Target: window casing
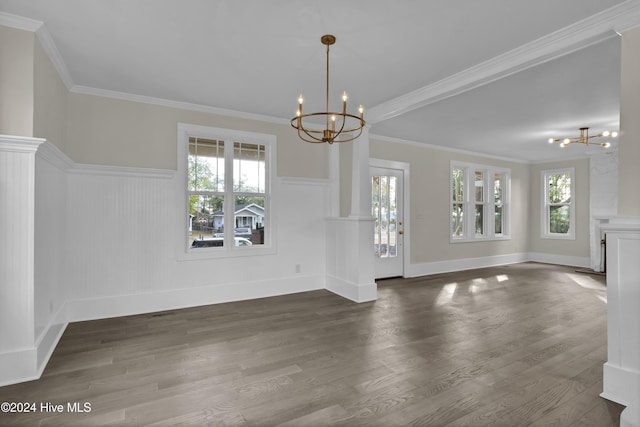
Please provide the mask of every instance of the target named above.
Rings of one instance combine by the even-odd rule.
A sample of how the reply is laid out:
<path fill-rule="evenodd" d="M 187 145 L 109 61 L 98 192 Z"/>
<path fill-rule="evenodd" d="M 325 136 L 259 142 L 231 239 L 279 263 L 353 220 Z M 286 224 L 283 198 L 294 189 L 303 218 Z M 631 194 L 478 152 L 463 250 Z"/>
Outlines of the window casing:
<path fill-rule="evenodd" d="M 542 171 L 542 206 L 543 210 L 541 214 L 542 224 L 541 223 L 542 238 L 575 240 L 575 168 L 566 168 L 564 169 L 548 170 Z"/>
<path fill-rule="evenodd" d="M 272 209 L 273 198 L 271 181 L 275 168 L 276 137 L 272 135 L 193 125 L 178 124 L 178 176 L 179 194 L 183 195 L 178 218 L 182 218 L 180 232 L 180 259 L 241 256 L 275 251 Z"/>
<path fill-rule="evenodd" d="M 468 242 L 509 239 L 509 205 L 510 169 L 457 162 L 452 162 L 450 173 L 450 242 Z M 471 215 L 465 215 L 465 211 L 471 213 Z"/>

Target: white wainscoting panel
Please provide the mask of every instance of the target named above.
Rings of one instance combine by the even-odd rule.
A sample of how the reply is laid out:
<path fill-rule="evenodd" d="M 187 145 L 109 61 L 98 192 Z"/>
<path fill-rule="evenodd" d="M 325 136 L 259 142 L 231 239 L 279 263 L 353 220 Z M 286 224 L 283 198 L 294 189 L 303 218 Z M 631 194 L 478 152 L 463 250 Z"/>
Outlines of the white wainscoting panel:
<path fill-rule="evenodd" d="M 44 140 L 35 138 L 15 137 L 0 135 L 0 384 L 34 378 L 37 368 L 37 354 L 35 346 L 34 297 L 34 229 L 35 183 L 35 154 L 38 147 Z"/>
<path fill-rule="evenodd" d="M 67 256 L 68 238 L 66 227 L 67 203 L 67 175 L 72 162 L 51 143 L 45 142 L 40 146 L 36 155 L 35 182 L 35 216 L 34 307 L 35 336 L 37 352 L 37 375 L 40 375 L 53 351 L 67 324 L 64 312 L 66 297 L 65 279 L 63 275 L 63 271 Z"/>
<path fill-rule="evenodd" d="M 356 302 L 365 302 L 377 299 L 377 287 L 374 276 L 373 227 L 374 218 L 327 218 L 327 230 L 326 234 L 327 248 L 326 288 L 335 293 Z"/>
<path fill-rule="evenodd" d="M 327 213 L 328 181 L 298 180 L 294 178 L 278 179 L 274 185 L 275 251 L 249 256 L 180 260 L 176 258 L 176 247 L 182 243 L 175 207 L 183 196 L 175 187 L 175 175 L 155 172 L 146 177 L 143 170 L 119 174 L 113 172 L 101 173 L 102 167 L 88 171 L 88 165 L 83 165 L 82 170 L 75 169 L 69 176 L 69 211 L 67 226 L 70 238 L 66 277 L 69 281 L 68 320 L 81 320 L 264 297 L 324 288 L 325 252 L 323 219 Z"/>

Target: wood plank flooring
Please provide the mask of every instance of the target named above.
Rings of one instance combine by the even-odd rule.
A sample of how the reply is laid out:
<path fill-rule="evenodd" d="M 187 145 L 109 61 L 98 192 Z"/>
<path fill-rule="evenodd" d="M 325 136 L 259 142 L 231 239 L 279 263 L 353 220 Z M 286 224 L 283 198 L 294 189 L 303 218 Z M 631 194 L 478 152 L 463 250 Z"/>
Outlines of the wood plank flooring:
<path fill-rule="evenodd" d="M 606 359 L 606 294 L 603 277 L 578 273 L 571 268 L 531 263 L 406 279 L 391 279 L 378 282 L 379 300 L 359 305 L 325 291 L 70 324 L 40 380 L 0 388 L 0 401 L 37 403 L 37 413 L 0 414 L 0 425 L 46 426 L 99 425 L 152 426 L 316 426 L 325 425 L 348 426 L 617 426 L 622 407 L 599 397 L 602 387 L 602 366 Z M 65 405 L 65 413 L 49 413 L 38 410 L 43 402 Z M 69 413 L 68 403 L 90 404 L 90 412 Z"/>

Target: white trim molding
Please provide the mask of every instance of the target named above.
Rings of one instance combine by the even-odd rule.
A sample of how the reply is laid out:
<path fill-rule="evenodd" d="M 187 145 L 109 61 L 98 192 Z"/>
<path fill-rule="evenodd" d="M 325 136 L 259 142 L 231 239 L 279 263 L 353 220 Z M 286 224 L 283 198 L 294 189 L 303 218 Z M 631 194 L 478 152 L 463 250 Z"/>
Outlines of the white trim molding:
<path fill-rule="evenodd" d="M 531 42 L 525 44 L 453 75 L 368 109 L 368 123 L 374 124 L 468 91 L 571 53 L 615 36 L 619 33 L 640 25 L 640 2 L 635 0 L 626 1 Z"/>
<path fill-rule="evenodd" d="M 483 257 L 449 260 L 410 264 L 410 268 L 406 272 L 406 277 L 414 277 L 425 276 L 434 274 L 447 273 L 466 270 L 512 264 L 531 261 L 529 254 L 525 253 L 509 254 Z"/>
<path fill-rule="evenodd" d="M 269 297 L 324 289 L 324 278 L 320 276 L 308 275 L 298 275 L 289 277 L 252 281 L 211 285 L 180 289 L 159 290 L 151 292 L 81 299 L 74 299 L 68 300 L 66 306 L 68 322 L 82 321 L 139 314 L 216 304 Z"/>
<path fill-rule="evenodd" d="M 35 332 L 35 243 L 35 152 L 45 140 L 40 138 L 21 137 L 2 135 L 0 139 L 0 224 L 0 280 L 2 286 L 2 297 L 0 303 L 0 385 L 36 377 L 39 366 L 38 362 Z"/>
<path fill-rule="evenodd" d="M 606 253 L 607 259 L 607 361 L 603 367 L 603 397 L 628 407 L 621 413 L 620 426 L 640 426 L 640 334 L 637 329 L 640 322 L 640 313 L 637 308 L 640 303 L 640 244 L 640 217 L 636 223 L 618 224 L 603 224 L 602 228 L 606 235 L 607 249 Z"/>

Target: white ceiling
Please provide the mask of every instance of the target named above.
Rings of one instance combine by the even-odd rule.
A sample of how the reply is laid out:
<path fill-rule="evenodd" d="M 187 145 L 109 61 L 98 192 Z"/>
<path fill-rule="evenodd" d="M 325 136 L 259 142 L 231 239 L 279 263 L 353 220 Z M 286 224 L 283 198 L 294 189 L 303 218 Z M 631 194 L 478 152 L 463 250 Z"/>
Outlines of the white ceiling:
<path fill-rule="evenodd" d="M 619 116 L 620 38 L 614 33 L 639 24 L 639 0 L 409 0 L 329 0 L 321 1 L 275 0 L 213 1 L 197 0 L 0 0 L 0 12 L 44 22 L 39 32 L 45 31 L 57 49 L 58 67 L 71 91 L 117 95 L 128 94 L 247 113 L 288 121 L 295 113 L 298 93 L 305 93 L 305 111 L 324 109 L 325 48 L 319 37 L 330 32 L 338 38 L 331 50 L 331 95 L 337 108 L 342 90 L 348 90 L 352 110 L 363 103 L 371 134 L 527 161 L 535 161 L 582 156 L 588 147 L 572 146 L 562 149 L 545 143 L 550 136 L 577 136 L 579 126 L 590 126 L 594 131 L 618 129 Z"/>

